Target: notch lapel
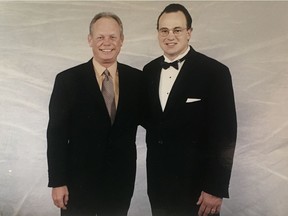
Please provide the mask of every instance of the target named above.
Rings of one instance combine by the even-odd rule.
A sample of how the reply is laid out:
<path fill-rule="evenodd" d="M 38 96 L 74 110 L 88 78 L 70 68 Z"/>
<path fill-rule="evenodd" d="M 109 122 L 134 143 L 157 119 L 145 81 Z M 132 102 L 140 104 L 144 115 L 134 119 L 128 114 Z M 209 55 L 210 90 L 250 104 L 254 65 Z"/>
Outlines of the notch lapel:
<path fill-rule="evenodd" d="M 94 106 L 100 107 L 100 108 L 103 112 L 103 114 L 107 115 L 107 120 L 111 121 L 110 120 L 110 117 L 107 109 L 105 103 L 101 90 L 96 78 L 96 74 L 95 73 L 93 64 L 92 59 L 87 63 L 87 67 L 85 71 L 83 72 L 86 73 L 85 79 L 86 78 L 85 82 L 86 86 L 86 91 L 88 95 L 89 93 L 89 98 L 91 98 L 91 104 Z"/>

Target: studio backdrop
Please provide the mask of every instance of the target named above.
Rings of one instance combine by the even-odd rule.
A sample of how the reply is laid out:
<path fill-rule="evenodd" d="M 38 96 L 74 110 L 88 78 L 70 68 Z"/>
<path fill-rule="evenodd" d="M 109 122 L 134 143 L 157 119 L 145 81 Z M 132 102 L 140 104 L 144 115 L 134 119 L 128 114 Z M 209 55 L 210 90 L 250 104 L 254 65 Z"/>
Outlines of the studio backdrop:
<path fill-rule="evenodd" d="M 52 204 L 51 191 L 47 186 L 46 131 L 48 120 L 48 104 L 56 74 L 63 70 L 87 61 L 93 56 L 87 41 L 88 27 L 91 19 L 97 12 L 108 11 L 116 13 L 123 21 L 125 38 L 121 53 L 118 60 L 140 69 L 148 62 L 162 53 L 157 40 L 156 21 L 159 14 L 171 1 L 23 1 L 0 1 L 0 216 L 59 216 L 59 210 Z M 230 188 L 231 199 L 225 199 L 222 209 L 222 216 L 286 216 L 288 211 L 288 33 L 288 1 L 177 1 L 189 9 L 193 19 L 193 31 L 190 43 L 196 50 L 214 58 L 228 66 L 232 74 L 238 118 L 238 136 Z M 129 216 L 150 216 L 151 212 L 146 192 L 145 156 L 146 158 L 145 130 L 139 126 L 137 137 L 138 156 L 136 185 Z"/>

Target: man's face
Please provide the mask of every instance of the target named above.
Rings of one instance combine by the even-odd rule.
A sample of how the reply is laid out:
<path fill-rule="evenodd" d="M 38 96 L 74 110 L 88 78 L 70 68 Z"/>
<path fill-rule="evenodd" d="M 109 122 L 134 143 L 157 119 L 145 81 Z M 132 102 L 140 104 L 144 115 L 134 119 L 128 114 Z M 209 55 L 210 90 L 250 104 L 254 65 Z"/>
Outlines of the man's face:
<path fill-rule="evenodd" d="M 101 18 L 95 22 L 92 27 L 91 34 L 88 35 L 88 40 L 89 44 L 92 49 L 95 60 L 101 64 L 102 66 L 107 67 L 111 66 L 113 63 L 117 61 L 117 57 L 121 49 L 123 43 L 123 39 L 124 39 L 121 35 L 120 27 L 118 23 L 112 18 Z"/>
<path fill-rule="evenodd" d="M 187 29 L 186 19 L 184 14 L 182 12 L 178 11 L 179 12 L 165 13 L 160 17 L 159 22 L 158 40 L 160 46 L 164 52 L 165 56 L 167 56 L 170 60 L 174 60 L 177 56 L 185 52 L 188 47 L 189 40 L 191 36 L 192 29 Z M 160 32 L 166 31 L 166 33 L 168 29 L 168 34 L 169 35 L 165 36 Z M 173 32 L 174 29 L 174 34 Z"/>

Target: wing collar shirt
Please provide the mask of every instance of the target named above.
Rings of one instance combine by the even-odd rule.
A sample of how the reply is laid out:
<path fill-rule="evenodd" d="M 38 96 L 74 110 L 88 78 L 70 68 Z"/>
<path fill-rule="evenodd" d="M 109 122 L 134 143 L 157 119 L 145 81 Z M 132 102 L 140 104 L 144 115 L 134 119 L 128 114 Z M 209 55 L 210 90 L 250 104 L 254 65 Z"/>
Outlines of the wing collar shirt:
<path fill-rule="evenodd" d="M 116 109 L 118 105 L 119 93 L 119 76 L 117 68 L 117 62 L 116 62 L 108 68 L 106 68 L 104 67 L 93 58 L 93 63 L 94 69 L 96 76 L 96 78 L 100 88 L 101 91 L 102 89 L 102 84 L 104 77 L 102 74 L 106 69 L 109 71 L 111 76 L 112 76 L 114 88 L 115 98 Z"/>
<path fill-rule="evenodd" d="M 162 108 L 162 111 L 164 111 L 166 104 L 170 94 L 171 90 L 176 79 L 185 61 L 186 60 L 183 61 L 178 63 L 178 70 L 173 67 L 170 67 L 166 69 L 162 68 L 161 73 L 159 87 L 159 96 Z M 169 63 L 172 62 L 179 60 L 185 56 L 189 51 L 190 50 L 190 46 L 188 46 L 187 50 L 182 54 L 172 61 L 170 60 L 164 55 L 164 61 Z"/>

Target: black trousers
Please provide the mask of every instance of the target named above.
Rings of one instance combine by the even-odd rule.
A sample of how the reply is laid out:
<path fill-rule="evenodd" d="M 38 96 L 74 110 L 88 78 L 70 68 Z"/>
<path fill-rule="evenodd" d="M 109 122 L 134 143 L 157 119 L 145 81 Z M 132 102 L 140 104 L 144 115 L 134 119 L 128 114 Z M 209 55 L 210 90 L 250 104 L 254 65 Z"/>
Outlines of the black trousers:
<path fill-rule="evenodd" d="M 102 183 L 96 187 L 86 187 L 92 184 L 85 184 L 85 187 L 83 187 L 76 185 L 68 187 L 69 193 L 69 198 L 67 208 L 67 210 L 61 210 L 61 216 L 118 216 L 126 216 L 129 209 L 132 196 L 133 195 L 134 185 L 133 181 L 131 181 L 131 184 L 124 183 L 122 184 L 118 178 L 118 183 L 110 182 L 106 178 L 106 184 Z"/>
<path fill-rule="evenodd" d="M 174 206 L 176 205 L 169 206 L 158 206 L 150 202 L 151 204 L 152 216 L 198 216 L 199 207 L 192 204 L 189 206 Z M 213 216 L 220 216 L 220 214 L 213 214 Z"/>
<path fill-rule="evenodd" d="M 97 197 L 91 196 L 87 196 L 73 193 L 73 190 L 69 196 L 69 202 L 68 200 L 67 210 L 61 210 L 61 216 L 117 216 L 127 216 L 128 211 L 130 206 L 130 197 L 123 197 L 115 196 L 115 194 L 110 194 L 106 196 L 102 196 L 101 199 Z"/>
<path fill-rule="evenodd" d="M 200 196 L 202 190 L 200 184 L 192 184 L 191 178 L 180 178 L 162 175 L 157 174 L 161 172 L 157 172 L 154 177 L 148 176 L 148 183 L 148 195 L 150 203 L 153 216 L 198 216 L 199 206 L 196 204 Z M 220 216 L 215 214 L 212 216 Z"/>
<path fill-rule="evenodd" d="M 109 209 L 103 210 L 105 209 L 100 210 L 89 208 L 91 209 L 77 208 L 78 209 L 69 208 L 66 210 L 61 210 L 61 216 L 127 216 L 128 210 L 129 209 L 118 209 L 118 210 L 112 207 L 111 207 L 110 211 Z"/>

